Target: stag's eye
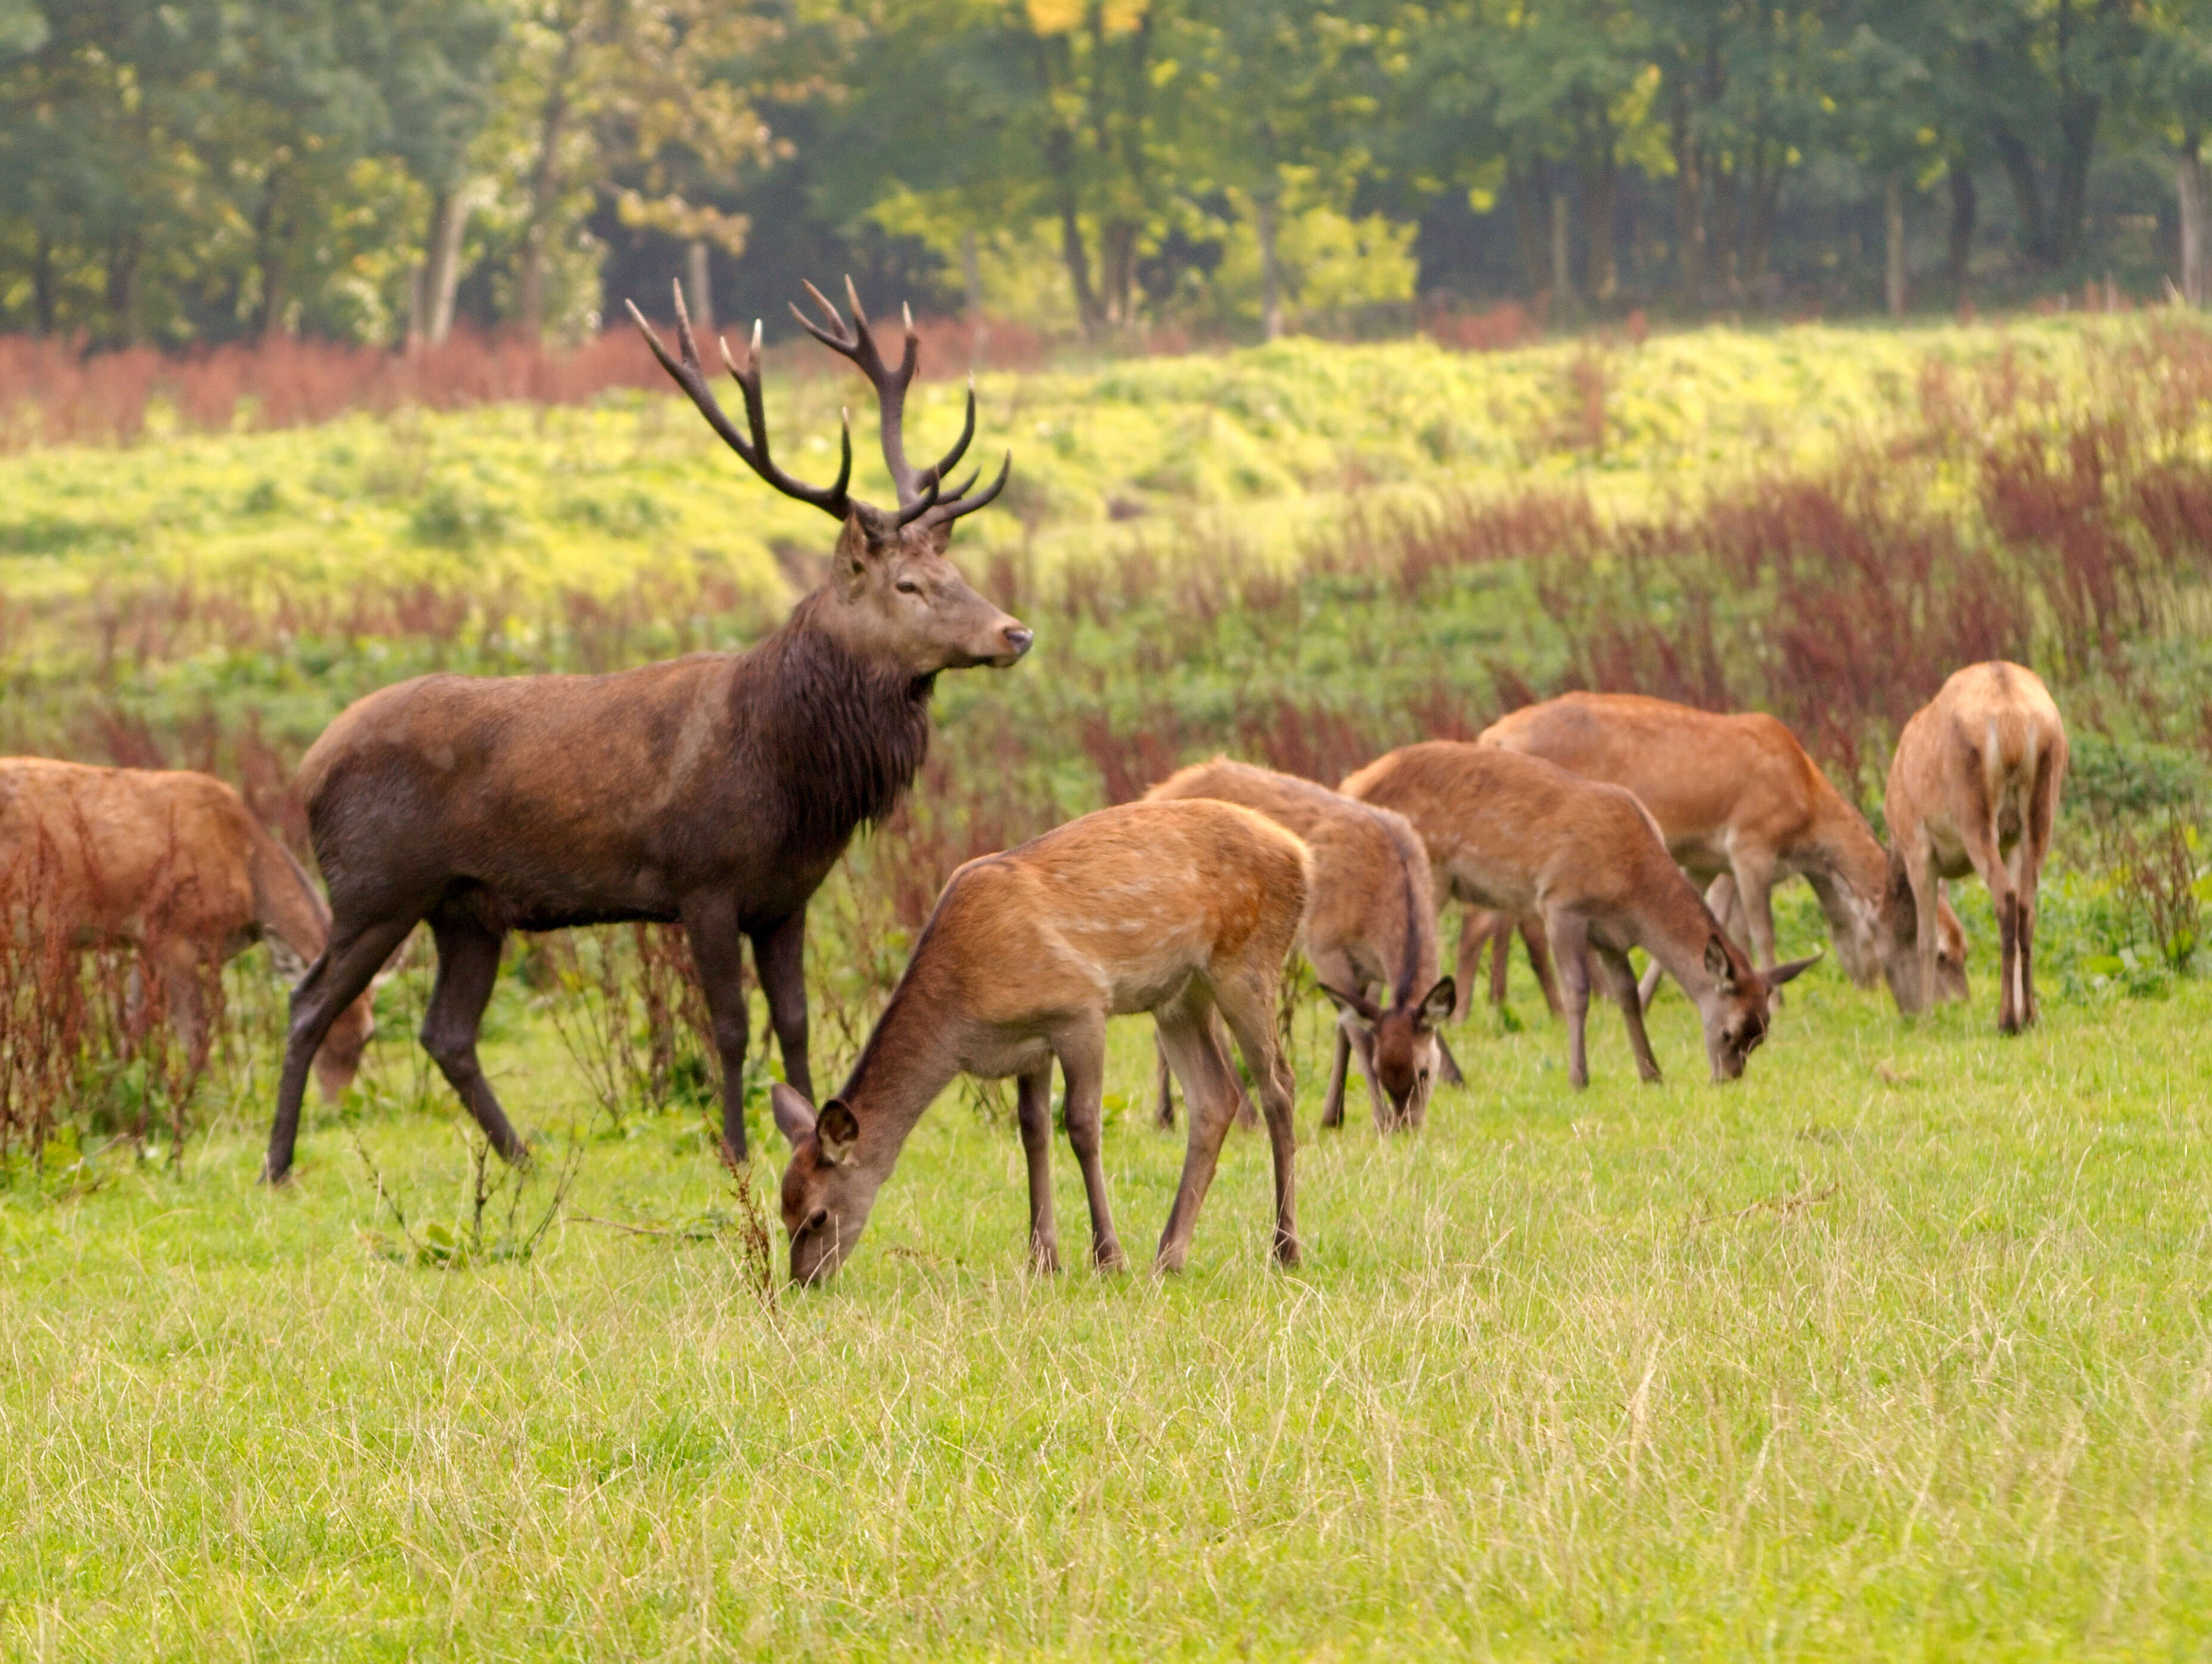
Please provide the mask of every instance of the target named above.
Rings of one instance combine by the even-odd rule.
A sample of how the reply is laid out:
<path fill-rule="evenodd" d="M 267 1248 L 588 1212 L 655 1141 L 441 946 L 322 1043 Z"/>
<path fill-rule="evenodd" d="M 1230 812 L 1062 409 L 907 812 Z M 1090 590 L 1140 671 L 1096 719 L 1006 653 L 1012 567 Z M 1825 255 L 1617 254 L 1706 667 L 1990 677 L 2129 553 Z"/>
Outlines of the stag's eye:
<path fill-rule="evenodd" d="M 921 586 L 913 579 L 902 577 L 896 581 L 895 589 L 901 593 L 919 596 L 921 592 Z"/>

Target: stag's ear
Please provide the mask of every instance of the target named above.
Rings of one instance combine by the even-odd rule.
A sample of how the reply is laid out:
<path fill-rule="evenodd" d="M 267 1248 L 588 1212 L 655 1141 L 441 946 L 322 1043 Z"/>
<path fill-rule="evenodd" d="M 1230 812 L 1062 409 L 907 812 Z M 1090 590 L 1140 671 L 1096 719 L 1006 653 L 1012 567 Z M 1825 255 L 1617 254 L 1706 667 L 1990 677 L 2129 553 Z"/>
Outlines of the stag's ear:
<path fill-rule="evenodd" d="M 1446 975 L 1426 993 L 1417 1012 L 1415 1025 L 1418 1032 L 1432 1032 L 1449 1018 L 1455 1006 L 1456 991 L 1455 978 Z"/>
<path fill-rule="evenodd" d="M 815 1129 L 822 1163 L 831 1167 L 842 1164 L 850 1157 L 860 1133 L 857 1120 L 848 1105 L 842 1099 L 833 1098 L 823 1107 Z"/>
<path fill-rule="evenodd" d="M 866 577 L 874 550 L 860 504 L 856 504 L 847 513 L 830 563 L 832 577 L 848 598 L 857 593 Z"/>
<path fill-rule="evenodd" d="M 795 1148 L 817 1131 L 817 1116 L 807 1099 L 795 1089 L 781 1082 L 775 1082 L 770 1084 L 770 1098 L 775 1124 L 788 1143 Z"/>
<path fill-rule="evenodd" d="M 1779 965 L 1765 974 L 1765 979 L 1770 987 L 1778 987 L 1793 980 L 1820 961 L 1823 955 L 1817 954 Z"/>
<path fill-rule="evenodd" d="M 1721 936 L 1717 933 L 1710 937 L 1705 953 L 1704 963 L 1706 971 L 1719 982 L 1723 992 L 1733 993 L 1738 990 L 1733 964 Z"/>
<path fill-rule="evenodd" d="M 1361 993 L 1340 991 L 1323 982 L 1319 985 L 1322 993 L 1334 1003 L 1340 1011 L 1352 1015 L 1364 1026 L 1370 1029 L 1381 1021 L 1382 1012 Z"/>

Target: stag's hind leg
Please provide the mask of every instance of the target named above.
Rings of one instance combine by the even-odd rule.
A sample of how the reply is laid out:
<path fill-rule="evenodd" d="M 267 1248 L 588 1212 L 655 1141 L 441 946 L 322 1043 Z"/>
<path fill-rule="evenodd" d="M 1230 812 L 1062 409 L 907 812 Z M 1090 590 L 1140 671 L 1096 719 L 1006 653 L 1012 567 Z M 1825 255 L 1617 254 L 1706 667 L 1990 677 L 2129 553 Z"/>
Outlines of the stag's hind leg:
<path fill-rule="evenodd" d="M 302 1100 L 310 1068 L 337 1017 L 368 989 L 379 969 L 413 929 L 421 914 L 411 909 L 367 922 L 343 919 L 334 924 L 326 946 L 291 993 L 286 1050 L 263 1176 L 270 1184 L 282 1182 L 289 1176 L 295 1154 Z"/>
<path fill-rule="evenodd" d="M 511 1163 L 527 1160 L 528 1149 L 510 1124 L 483 1073 L 477 1051 L 482 1016 L 496 980 L 502 936 L 473 919 L 456 914 L 440 914 L 431 920 L 438 961 L 436 977 L 421 1033 L 421 1042 L 501 1157 Z"/>

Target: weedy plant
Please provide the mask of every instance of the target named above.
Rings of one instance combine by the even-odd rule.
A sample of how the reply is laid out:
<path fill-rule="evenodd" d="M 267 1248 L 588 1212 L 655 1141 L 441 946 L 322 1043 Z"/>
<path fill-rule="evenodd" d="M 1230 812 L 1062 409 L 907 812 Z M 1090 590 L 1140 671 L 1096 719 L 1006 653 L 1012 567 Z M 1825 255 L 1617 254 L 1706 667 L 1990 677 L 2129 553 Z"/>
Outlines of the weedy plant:
<path fill-rule="evenodd" d="M 358 1124 L 352 1129 L 352 1145 L 374 1189 L 375 1200 L 364 1238 L 378 1254 L 398 1264 L 441 1270 L 465 1270 L 473 1266 L 529 1260 L 562 1213 L 581 1167 L 583 1141 L 573 1136 L 565 1140 L 565 1152 L 534 1206 L 530 1195 L 541 1183 L 538 1162 L 518 1168 L 492 1162 L 490 1145 L 474 1131 L 458 1131 L 465 1159 L 459 1205 L 450 1220 L 418 1210 L 411 1217 L 396 1186 L 388 1184 L 362 1139 Z M 398 1234 L 396 1238 L 375 1228 L 377 1222 L 387 1213 Z"/>

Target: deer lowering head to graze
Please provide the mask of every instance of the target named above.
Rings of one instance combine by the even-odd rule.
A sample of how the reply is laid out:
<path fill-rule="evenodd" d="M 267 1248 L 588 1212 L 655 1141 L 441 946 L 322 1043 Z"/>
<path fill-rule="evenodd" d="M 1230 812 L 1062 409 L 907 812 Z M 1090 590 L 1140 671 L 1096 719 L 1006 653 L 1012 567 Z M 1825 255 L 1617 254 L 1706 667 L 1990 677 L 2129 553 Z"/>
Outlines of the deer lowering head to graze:
<path fill-rule="evenodd" d="M 907 1138 L 929 1105 L 958 1073 L 1018 1079 L 1018 1117 L 1028 1164 L 1033 1261 L 1051 1271 L 1060 1264 L 1049 1180 L 1051 1066 L 1057 1057 L 1066 1080 L 1065 1120 L 1087 1192 L 1096 1264 L 1110 1269 L 1125 1263 L 1108 1205 L 1100 1151 L 1108 1017 L 1149 1011 L 1190 1107 L 1184 1170 L 1155 1260 L 1158 1270 L 1180 1271 L 1238 1101 L 1236 1076 L 1213 1035 L 1217 1010 L 1235 1037 L 1262 1102 L 1275 1169 L 1275 1260 L 1295 1265 L 1293 1080 L 1274 1032 L 1284 963 L 1295 944 L 1308 894 L 1309 855 L 1297 838 L 1257 814 L 1224 802 L 1194 800 L 1125 805 L 1079 818 L 1017 848 L 966 863 L 947 882 L 889 1002 L 842 1089 L 817 1113 L 801 1091 L 780 1084 L 771 1088 L 777 1123 L 794 1148 L 781 1189 L 794 1281 L 825 1281 L 851 1251 Z"/>
<path fill-rule="evenodd" d="M 1720 714 L 1643 695 L 1577 692 L 1512 712 L 1484 731 L 1474 743 L 1540 756 L 1583 777 L 1626 787 L 1649 810 L 1675 861 L 1711 889 L 1707 902 L 1725 926 L 1740 908 L 1756 964 L 1764 970 L 1776 963 L 1771 892 L 1778 881 L 1802 875 L 1815 892 L 1842 967 L 1860 986 L 1872 986 L 1881 969 L 1876 930 L 1887 858 L 1863 816 L 1838 792 L 1784 724 L 1764 713 Z M 1952 915 L 1947 928 L 1960 955 L 1944 969 L 1963 987 L 1963 935 Z"/>
<path fill-rule="evenodd" d="M 1594 956 L 1620 1005 L 1643 1079 L 1658 1079 L 1627 951 L 1638 945 L 1675 977 L 1699 1008 L 1713 1079 L 1735 1079 L 1767 1031 L 1769 993 L 1814 962 L 1802 959 L 1761 974 L 1725 936 L 1692 884 L 1670 856 L 1649 813 L 1626 789 L 1586 780 L 1540 759 L 1467 743 L 1431 742 L 1399 749 L 1352 775 L 1342 785 L 1346 794 L 1396 810 L 1414 825 L 1429 852 L 1437 888 L 1459 900 L 1518 917 L 1540 915 L 1565 987 L 1571 1082 L 1588 1084 L 1585 1035 L 1590 956 Z"/>
<path fill-rule="evenodd" d="M 1378 1131 L 1421 1126 L 1436 1079 L 1446 1063 L 1438 1028 L 1454 1006 L 1454 984 L 1439 975 L 1437 919 L 1426 850 L 1402 816 L 1351 799 L 1315 782 L 1218 757 L 1179 771 L 1146 793 L 1147 802 L 1200 799 L 1237 803 L 1261 813 L 1302 838 L 1311 852 L 1313 880 L 1301 941 L 1321 986 L 1340 1009 L 1334 1059 L 1321 1120 L 1323 1127 L 1341 1126 L 1349 1060 L 1356 1054 L 1369 1086 L 1372 1114 Z M 1171 1127 L 1173 1112 L 1164 1053 L 1160 1064 L 1159 1122 Z"/>
<path fill-rule="evenodd" d="M 744 403 L 750 440 L 723 413 L 705 380 L 678 290 L 678 358 L 638 319 L 648 345 L 719 436 L 764 481 L 831 514 L 841 528 L 828 575 L 772 636 L 744 654 L 703 653 L 608 676 L 422 677 L 369 695 L 339 715 L 304 758 L 299 780 L 336 919 L 330 945 L 297 990 L 265 1176 L 281 1181 L 292 1163 L 306 1061 L 331 1020 L 418 920 L 429 920 L 440 960 L 422 1041 L 496 1148 L 510 1160 L 525 1152 L 477 1061 L 477 1035 L 507 932 L 629 920 L 678 921 L 685 927 L 725 1074 L 724 1139 L 734 1157 L 744 1157 L 743 940 L 750 938 L 788 1079 L 811 1090 L 802 958 L 806 903 L 859 826 L 888 814 L 924 759 L 934 680 L 945 670 L 1015 664 L 1030 647 L 1032 632 L 969 588 L 945 554 L 954 521 L 996 497 L 1012 463 L 981 493 L 944 483 L 973 437 L 975 407 L 971 386 L 963 431 L 942 460 L 917 471 L 903 453 L 902 406 L 920 354 L 909 318 L 899 364 L 886 365 L 848 282 L 849 324 L 809 286 L 827 324 L 801 324 L 859 367 L 874 386 L 896 506 L 880 509 L 849 495 L 850 431 L 836 483 L 822 488 L 796 481 L 772 460 L 762 396 L 758 328 L 743 365 L 722 351 Z"/>
<path fill-rule="evenodd" d="M 330 920 L 321 899 L 298 865 L 223 781 L 200 773 L 100 768 L 35 757 L 0 758 L 0 872 L 11 938 L 23 944 L 54 932 L 83 951 L 125 946 L 139 951 L 156 976 L 165 1013 L 188 1051 L 198 1052 L 206 1034 L 204 984 L 226 961 L 264 939 L 279 963 L 304 964 L 325 950 Z M 312 1055 L 314 1075 L 325 1097 L 336 1101 L 353 1079 L 374 1024 L 365 990 L 341 1008 Z"/>
<path fill-rule="evenodd" d="M 2040 677 L 2024 666 L 1997 660 L 1970 666 L 1950 676 L 1934 700 L 1909 720 L 1900 734 L 1887 779 L 1886 812 L 1891 841 L 1881 933 L 1884 970 L 1901 1011 L 1923 1011 L 1938 986 L 1940 941 L 1935 919 L 1942 880 L 1978 872 L 1990 892 L 1999 925 L 2002 979 L 1997 1027 L 2012 1034 L 2037 1019 L 2032 950 L 2037 891 L 2069 759 L 2069 742 L 2059 711 Z"/>

